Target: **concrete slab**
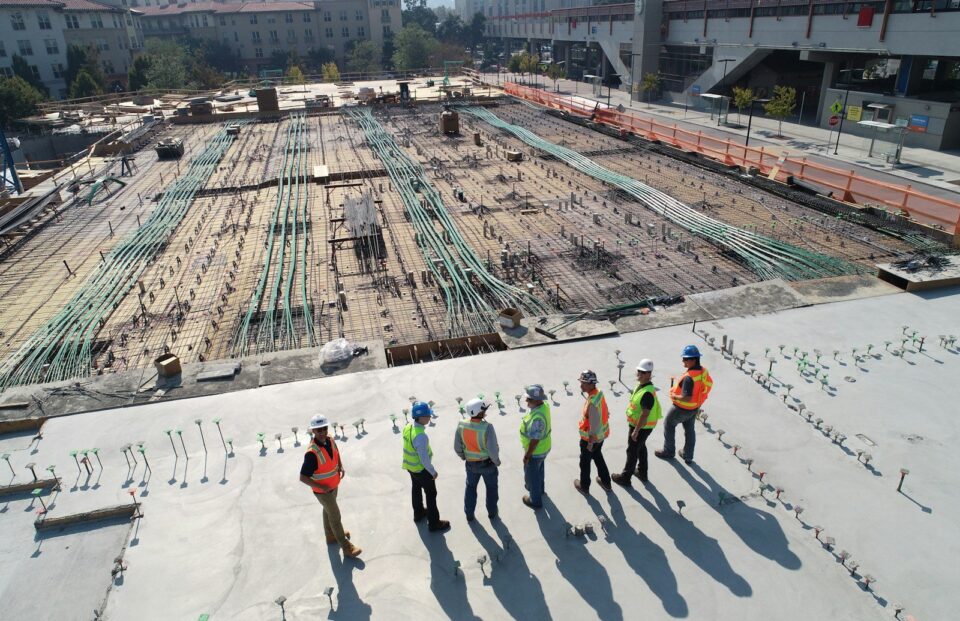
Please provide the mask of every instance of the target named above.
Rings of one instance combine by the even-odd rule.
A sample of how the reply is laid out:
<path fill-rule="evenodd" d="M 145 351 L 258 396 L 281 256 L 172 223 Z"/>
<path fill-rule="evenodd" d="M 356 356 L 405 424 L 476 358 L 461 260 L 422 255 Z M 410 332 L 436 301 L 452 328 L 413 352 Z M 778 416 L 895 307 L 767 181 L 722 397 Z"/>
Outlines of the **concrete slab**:
<path fill-rule="evenodd" d="M 383 340 L 373 340 L 356 342 L 355 347 L 366 347 L 369 352 L 332 366 L 321 364 L 320 357 L 320 348 L 311 348 L 272 353 L 265 356 L 261 364 L 261 374 L 260 385 L 264 386 L 351 373 L 387 368 L 387 363 Z"/>
<path fill-rule="evenodd" d="M 799 293 L 808 304 L 819 304 L 828 303 L 901 293 L 901 289 L 879 279 L 874 276 L 864 275 L 850 275 L 788 283 L 790 287 Z"/>
<path fill-rule="evenodd" d="M 938 266 L 930 265 L 927 258 L 918 258 L 907 266 L 891 263 L 878 264 L 879 278 L 897 286 L 906 291 L 920 291 L 954 286 L 960 284 L 960 256 L 953 255 L 941 257 L 929 258 L 941 262 Z"/>
<path fill-rule="evenodd" d="M 74 513 L 127 502 L 132 489 L 146 514 L 126 555 L 131 568 L 107 596 L 102 618 L 271 618 L 279 615 L 274 599 L 285 595 L 287 619 L 340 618 L 635 618 L 635 610 L 658 619 L 779 618 L 890 619 L 895 601 L 920 620 L 950 618 L 960 602 L 955 583 L 960 503 L 952 492 L 959 483 L 955 413 L 942 403 L 942 386 L 959 376 L 960 350 L 942 348 L 931 338 L 922 354 L 909 343 L 903 357 L 886 352 L 884 342 L 898 350 L 904 322 L 928 336 L 955 331 L 960 295 L 891 295 L 707 322 L 702 328 L 734 337 L 738 359 L 749 349 L 745 371 L 682 325 L 613 337 L 370 371 L 185 400 L 174 400 L 49 420 L 36 455 L 22 437 L 8 444 L 18 478 L 26 461 L 55 464 L 65 484 L 53 512 Z M 651 459 L 650 485 L 580 496 L 572 486 L 579 460 L 577 427 L 583 399 L 562 387 L 584 368 L 596 370 L 610 404 L 612 433 L 603 449 L 612 471 L 622 468 L 628 388 L 606 384 L 618 375 L 616 348 L 630 365 L 643 356 L 656 361 L 655 383 L 664 389 L 678 369 L 679 350 L 692 340 L 700 346 L 715 382 L 698 435 L 694 465 Z M 320 506 L 297 478 L 304 446 L 295 446 L 290 430 L 318 410 L 347 421 L 364 416 L 367 434 L 348 429 L 339 442 L 347 475 L 338 495 L 346 527 L 364 550 L 363 561 L 345 561 L 323 542 Z M 502 446 L 500 519 L 492 523 L 482 513 L 469 525 L 462 516 L 463 466 L 449 448 L 459 419 L 456 397 L 504 395 L 504 411 L 490 413 Z M 407 477 L 400 468 L 400 437 L 388 418 L 409 406 L 411 396 L 436 401 L 437 420 L 428 430 L 434 449 L 441 515 L 454 523 L 447 535 L 432 534 L 412 522 Z M 10 525 L 30 524 L 31 514 L 0 510 L 0 584 L 8 585 L 13 575 L 32 584 L 58 584 L 56 594 L 46 596 L 54 618 L 72 618 L 59 608 L 104 592 L 102 586 L 62 579 L 64 559 L 29 558 L 34 536 Z M 516 430 L 522 413 L 511 397 L 531 381 L 553 390 L 553 450 L 547 460 L 548 506 L 535 514 L 520 503 L 523 487 Z M 91 477 L 77 472 L 68 451 L 79 446 L 101 446 L 104 466 Z M 126 468 L 119 446 L 144 439 L 152 470 Z M 756 382 L 754 364 L 767 347 L 776 360 L 770 391 Z M 18 611 L 36 603 L 29 593 L 5 588 L 5 606 Z M 70 557 L 66 565 L 88 576 L 102 576 L 104 570 L 86 558 Z M 221 449 L 213 419 L 234 442 L 233 457 Z M 595 535 L 566 537 L 566 526 L 590 523 Z M 164 429 L 183 429 L 183 443 L 171 446 Z M 842 446 L 825 436 L 827 425 L 847 435 Z M 818 424 L 796 413 L 801 402 L 823 420 Z M 647 443 L 652 450 L 663 442 L 662 422 Z M 839 550 L 848 551 L 861 568 L 840 564 Z M 798 372 L 794 346 L 812 363 Z M 896 491 L 901 466 L 910 470 L 900 494 Z M 868 466 L 855 453 L 864 448 L 873 455 Z M 334 587 L 332 609 L 322 592 Z M 264 450 L 255 437 L 261 431 L 268 439 Z M 114 543 L 95 544 L 115 555 Z M 877 578 L 866 590 L 863 576 Z M 814 363 L 816 348 L 827 353 Z"/>
<path fill-rule="evenodd" d="M 515 349 L 539 345 L 607 336 L 617 334 L 617 329 L 610 321 L 581 318 L 574 320 L 577 316 L 568 314 L 560 314 L 521 318 L 520 328 L 506 328 L 501 325 L 497 325 L 497 330 L 506 346 L 510 349 Z M 536 331 L 537 326 L 554 334 L 557 338 L 553 339 Z"/>
<path fill-rule="evenodd" d="M 686 299 L 699 306 L 716 318 L 757 315 L 766 314 L 807 305 L 806 301 L 781 278 L 727 289 L 690 295 Z"/>
<path fill-rule="evenodd" d="M 714 316 L 691 300 L 687 300 L 680 304 L 663 308 L 658 308 L 646 315 L 638 314 L 619 318 L 613 321 L 619 333 L 625 333 L 683 324 L 699 321 L 714 319 Z"/>

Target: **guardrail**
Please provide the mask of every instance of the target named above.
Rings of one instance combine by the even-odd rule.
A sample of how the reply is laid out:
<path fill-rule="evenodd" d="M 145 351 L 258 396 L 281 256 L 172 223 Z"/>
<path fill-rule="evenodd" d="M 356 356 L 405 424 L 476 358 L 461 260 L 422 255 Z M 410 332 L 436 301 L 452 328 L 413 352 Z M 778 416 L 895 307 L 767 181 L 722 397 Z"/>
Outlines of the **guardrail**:
<path fill-rule="evenodd" d="M 956 243 L 960 238 L 960 203 L 916 191 L 910 184 L 901 185 L 859 175 L 855 170 L 838 168 L 821 164 L 804 157 L 789 156 L 780 148 L 751 147 L 699 131 L 690 130 L 631 112 L 624 112 L 578 97 L 544 91 L 508 82 L 503 86 L 506 93 L 547 107 L 590 118 L 596 122 L 605 124 L 650 140 L 660 142 L 722 162 L 727 165 L 758 169 L 762 175 L 783 182 L 789 175 L 833 191 L 834 198 L 850 203 L 879 205 L 896 213 L 902 212 L 912 219 L 952 233 Z"/>

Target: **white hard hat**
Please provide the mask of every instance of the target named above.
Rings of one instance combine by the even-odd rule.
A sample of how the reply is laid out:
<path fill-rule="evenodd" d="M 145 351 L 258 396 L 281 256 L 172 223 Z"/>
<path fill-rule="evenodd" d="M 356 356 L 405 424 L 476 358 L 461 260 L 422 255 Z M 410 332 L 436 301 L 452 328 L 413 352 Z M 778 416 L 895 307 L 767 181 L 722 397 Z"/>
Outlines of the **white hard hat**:
<path fill-rule="evenodd" d="M 648 359 L 642 359 L 639 363 L 637 367 L 637 371 L 649 372 L 653 372 L 653 364 L 652 360 Z"/>
<path fill-rule="evenodd" d="M 490 405 L 481 400 L 474 398 L 467 402 L 464 407 L 466 412 L 472 417 L 478 416 L 484 413 L 489 406 Z"/>
<path fill-rule="evenodd" d="M 329 423 L 327 417 L 321 414 L 317 414 L 311 418 L 309 425 L 310 430 L 329 427 Z"/>

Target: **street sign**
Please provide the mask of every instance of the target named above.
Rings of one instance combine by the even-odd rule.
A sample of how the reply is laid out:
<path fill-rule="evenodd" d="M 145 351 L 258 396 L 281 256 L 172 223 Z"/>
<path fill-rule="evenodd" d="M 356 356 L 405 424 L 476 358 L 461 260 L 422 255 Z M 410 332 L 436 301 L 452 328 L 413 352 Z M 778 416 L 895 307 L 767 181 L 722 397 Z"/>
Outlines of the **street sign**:
<path fill-rule="evenodd" d="M 839 122 L 839 117 L 836 115 L 832 115 L 829 119 L 829 124 L 831 127 L 836 126 Z"/>
<path fill-rule="evenodd" d="M 836 100 L 831 106 L 831 110 L 834 114 L 838 114 L 842 111 L 843 107 L 842 102 L 841 104 L 840 100 Z"/>
<path fill-rule="evenodd" d="M 695 97 L 697 97 L 701 95 L 701 86 L 696 84 L 694 84 L 691 88 L 691 95 Z"/>

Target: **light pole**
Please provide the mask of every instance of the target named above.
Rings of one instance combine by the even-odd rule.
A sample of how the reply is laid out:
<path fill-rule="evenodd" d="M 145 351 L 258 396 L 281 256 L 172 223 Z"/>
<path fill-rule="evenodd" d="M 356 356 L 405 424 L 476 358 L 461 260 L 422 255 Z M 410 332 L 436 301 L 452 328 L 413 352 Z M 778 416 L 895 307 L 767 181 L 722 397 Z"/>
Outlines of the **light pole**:
<path fill-rule="evenodd" d="M 850 81 L 852 78 L 853 69 L 839 70 L 839 74 L 847 73 L 851 75 L 847 79 L 843 107 L 841 111 L 834 154 L 837 155 L 839 146 L 840 138 L 842 132 L 843 122 L 847 112 L 847 105 L 851 86 Z"/>
<path fill-rule="evenodd" d="M 721 84 L 724 82 L 727 74 L 728 64 L 731 62 L 736 62 L 738 59 L 728 58 L 723 59 L 719 59 L 714 62 L 725 64 L 724 65 L 724 70 L 723 77 L 721 80 Z"/>
<path fill-rule="evenodd" d="M 749 108 L 750 110 L 748 121 L 748 126 L 745 143 L 745 147 L 749 145 L 750 134 L 752 123 L 752 118 L 755 104 L 760 103 L 761 105 L 769 103 L 770 99 L 755 99 L 751 101 Z"/>
<path fill-rule="evenodd" d="M 607 107 L 610 108 L 611 99 L 612 83 L 612 78 L 619 78 L 621 74 L 610 74 L 608 77 L 608 90 L 607 103 Z"/>

